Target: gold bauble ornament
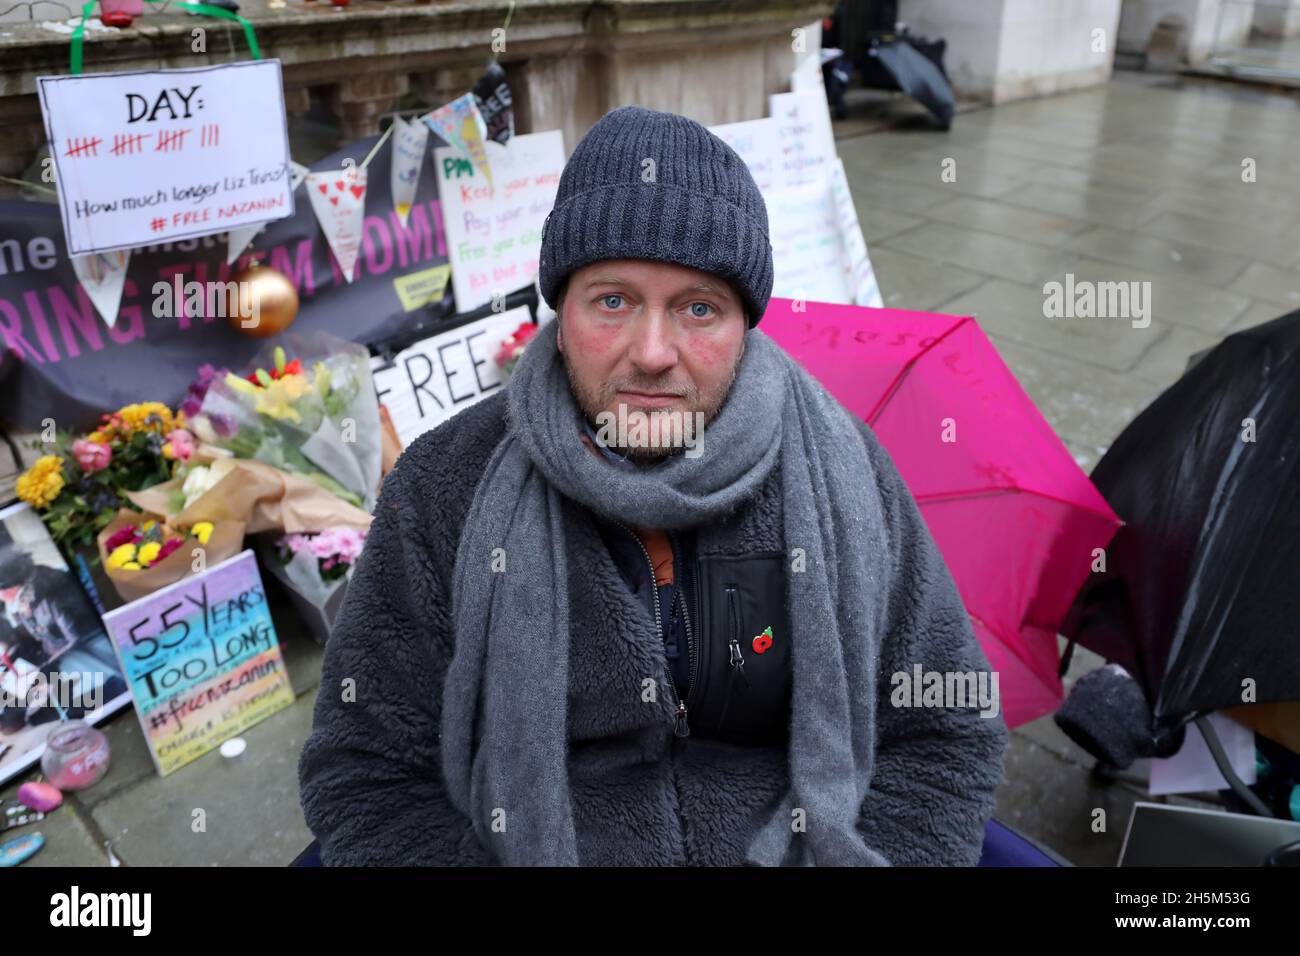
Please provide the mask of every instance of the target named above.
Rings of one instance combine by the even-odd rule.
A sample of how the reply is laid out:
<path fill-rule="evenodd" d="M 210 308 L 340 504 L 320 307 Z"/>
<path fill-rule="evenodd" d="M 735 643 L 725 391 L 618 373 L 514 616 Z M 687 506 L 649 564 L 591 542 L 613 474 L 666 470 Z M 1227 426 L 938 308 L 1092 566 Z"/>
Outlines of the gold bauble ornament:
<path fill-rule="evenodd" d="M 242 334 L 257 338 L 269 338 L 285 330 L 295 320 L 299 307 L 299 297 L 293 282 L 279 270 L 263 265 L 255 264 L 230 277 L 238 285 L 238 307 L 236 314 L 226 317 L 231 326 Z"/>

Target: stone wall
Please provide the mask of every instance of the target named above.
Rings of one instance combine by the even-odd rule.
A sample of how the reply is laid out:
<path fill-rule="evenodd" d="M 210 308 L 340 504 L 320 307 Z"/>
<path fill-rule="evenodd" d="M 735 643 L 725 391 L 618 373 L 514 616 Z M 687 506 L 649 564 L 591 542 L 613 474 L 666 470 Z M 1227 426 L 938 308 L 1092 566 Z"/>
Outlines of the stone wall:
<path fill-rule="evenodd" d="M 795 58 L 790 32 L 832 13 L 834 0 L 518 0 L 498 56 L 511 81 L 519 132 L 561 128 L 567 149 L 607 110 L 631 103 L 680 112 L 707 124 L 765 116 L 767 95 L 787 90 Z M 339 121 L 341 142 L 376 132 L 380 118 L 410 91 L 434 107 L 467 91 L 491 57 L 494 34 L 505 22 L 510 0 L 413 4 L 356 0 L 344 9 L 321 3 L 296 3 L 280 8 L 246 6 L 264 56 L 281 59 L 289 114 L 306 113 L 314 95 Z M 172 68 L 247 58 L 242 31 L 223 22 L 175 13 L 148 14 L 126 30 L 87 33 L 84 57 L 86 73 Z M 68 72 L 68 38 L 30 23 L 5 23 L 0 36 L 0 176 L 19 176 L 37 160 L 45 143 L 36 90 L 36 76 Z M 205 28 L 206 53 L 193 53 L 195 28 Z M 0 183 L 0 197 L 14 190 Z"/>

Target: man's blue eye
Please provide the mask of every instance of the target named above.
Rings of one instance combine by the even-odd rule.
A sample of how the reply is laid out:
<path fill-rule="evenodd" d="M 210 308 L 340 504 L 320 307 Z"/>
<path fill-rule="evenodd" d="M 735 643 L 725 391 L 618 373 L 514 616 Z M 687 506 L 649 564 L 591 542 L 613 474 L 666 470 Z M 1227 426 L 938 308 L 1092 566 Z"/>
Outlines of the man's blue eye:
<path fill-rule="evenodd" d="M 607 308 L 615 309 L 618 308 L 618 304 L 611 305 L 609 302 L 610 299 L 621 301 L 621 295 L 613 294 L 609 294 L 601 297 Z"/>
<path fill-rule="evenodd" d="M 704 309 L 704 312 L 692 311 L 692 316 L 699 318 L 707 318 L 713 313 L 713 307 L 707 303 L 697 302 L 691 304 L 691 309 L 694 310 L 698 307 Z"/>

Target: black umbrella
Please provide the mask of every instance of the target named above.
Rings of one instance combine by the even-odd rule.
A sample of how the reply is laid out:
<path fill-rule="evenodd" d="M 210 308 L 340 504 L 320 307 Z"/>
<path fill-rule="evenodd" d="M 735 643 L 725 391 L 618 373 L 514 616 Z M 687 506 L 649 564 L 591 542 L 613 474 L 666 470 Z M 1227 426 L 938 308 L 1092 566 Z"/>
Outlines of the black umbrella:
<path fill-rule="evenodd" d="M 950 129 L 954 110 L 954 94 L 946 76 L 940 67 L 945 41 L 941 40 L 929 45 L 938 49 L 929 51 L 929 56 L 917 47 L 917 43 L 929 43 L 906 35 L 886 35 L 872 38 L 867 51 L 867 67 L 863 69 L 864 86 L 888 89 L 897 89 L 921 103 L 933 114 L 945 130 Z"/>
<path fill-rule="evenodd" d="M 1092 480 L 1125 523 L 1106 551 L 1106 570 L 1095 572 L 1082 589 L 1062 631 L 1066 636 L 1125 668 L 1138 681 L 1152 707 L 1156 734 L 1169 734 L 1195 716 L 1242 703 L 1300 699 L 1300 310 L 1231 336 L 1201 358 L 1124 430 L 1092 473 Z"/>

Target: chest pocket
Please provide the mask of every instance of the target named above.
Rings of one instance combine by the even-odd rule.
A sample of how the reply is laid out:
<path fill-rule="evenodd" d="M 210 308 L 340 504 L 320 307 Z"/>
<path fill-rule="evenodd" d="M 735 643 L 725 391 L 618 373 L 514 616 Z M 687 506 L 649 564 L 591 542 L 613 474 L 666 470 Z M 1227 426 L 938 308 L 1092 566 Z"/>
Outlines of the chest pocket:
<path fill-rule="evenodd" d="M 704 655 L 699 692 L 694 694 L 692 730 L 721 739 L 753 745 L 783 743 L 788 740 L 792 678 L 791 636 L 786 601 L 785 558 L 781 551 L 736 557 L 711 556 L 698 558 L 700 630 Z"/>

